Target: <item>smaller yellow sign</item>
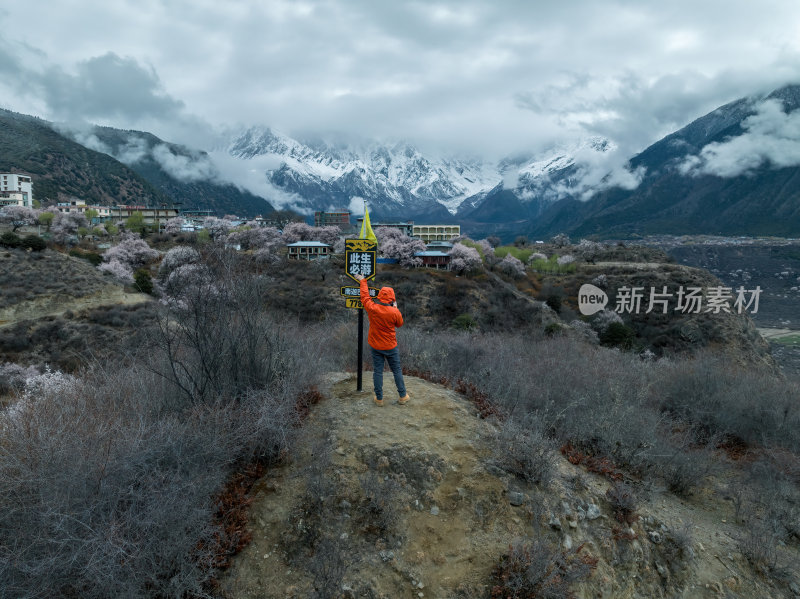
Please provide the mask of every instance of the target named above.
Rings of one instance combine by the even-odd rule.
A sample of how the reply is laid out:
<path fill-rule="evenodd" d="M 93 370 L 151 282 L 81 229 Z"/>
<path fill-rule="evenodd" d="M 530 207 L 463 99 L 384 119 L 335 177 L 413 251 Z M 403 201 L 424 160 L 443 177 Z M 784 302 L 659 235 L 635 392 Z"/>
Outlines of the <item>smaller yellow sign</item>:
<path fill-rule="evenodd" d="M 360 299 L 353 298 L 349 298 L 345 298 L 345 305 L 347 308 L 358 309 L 364 309 Z"/>

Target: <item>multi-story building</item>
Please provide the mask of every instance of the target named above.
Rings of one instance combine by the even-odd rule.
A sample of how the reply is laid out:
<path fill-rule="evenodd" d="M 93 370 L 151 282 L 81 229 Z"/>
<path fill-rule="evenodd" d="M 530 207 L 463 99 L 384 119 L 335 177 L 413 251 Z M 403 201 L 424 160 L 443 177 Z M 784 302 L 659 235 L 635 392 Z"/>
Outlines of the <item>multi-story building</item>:
<path fill-rule="evenodd" d="M 197 209 L 193 210 L 181 210 L 181 216 L 188 219 L 202 219 L 214 216 L 214 212 L 209 209 Z"/>
<path fill-rule="evenodd" d="M 412 235 L 414 225 L 412 220 L 407 222 L 371 222 L 371 226 L 373 230 L 381 228 L 396 228 L 400 230 L 410 238 Z M 363 217 L 359 217 L 357 220 L 357 229 L 360 231 L 363 221 Z"/>
<path fill-rule="evenodd" d="M 56 207 L 59 212 L 66 213 L 74 212 L 81 213 L 85 213 L 89 210 L 93 210 L 97 213 L 96 220 L 101 221 L 108 220 L 111 216 L 111 207 L 98 205 L 87 205 L 84 200 L 77 199 L 73 199 L 66 202 L 58 202 Z"/>
<path fill-rule="evenodd" d="M 30 176 L 11 173 L 0 173 L 0 192 L 17 192 L 21 194 L 23 201 L 22 205 L 31 208 L 33 207 L 33 203 L 32 180 Z"/>
<path fill-rule="evenodd" d="M 19 191 L 6 191 L 0 190 L 0 208 L 4 206 L 27 206 L 27 193 Z"/>
<path fill-rule="evenodd" d="M 155 225 L 160 229 L 168 220 L 178 217 L 179 213 L 178 208 L 156 207 L 150 207 L 142 205 L 119 205 L 110 208 L 110 217 L 113 221 L 114 219 L 126 220 L 136 213 L 142 213 L 144 224 Z"/>
<path fill-rule="evenodd" d="M 414 237 L 420 239 L 424 242 L 437 241 L 448 241 L 453 238 L 460 236 L 460 225 L 453 225 L 433 224 L 431 225 L 413 225 L 413 230 L 411 234 Z"/>
<path fill-rule="evenodd" d="M 348 211 L 333 212 L 315 211 L 315 227 L 328 226 L 338 226 L 343 229 L 351 227 L 350 220 L 351 213 Z"/>

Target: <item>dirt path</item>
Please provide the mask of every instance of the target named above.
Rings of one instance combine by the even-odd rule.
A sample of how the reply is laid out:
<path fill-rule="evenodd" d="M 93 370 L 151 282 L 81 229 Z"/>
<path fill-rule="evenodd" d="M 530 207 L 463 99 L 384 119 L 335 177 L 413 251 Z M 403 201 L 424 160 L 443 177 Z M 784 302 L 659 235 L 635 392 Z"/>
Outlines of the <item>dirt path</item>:
<path fill-rule="evenodd" d="M 232 599 L 312 596 L 311 559 L 347 566 L 344 576 L 337 584 L 341 596 L 402 599 L 423 597 L 464 598 L 489 597 L 492 570 L 514 539 L 539 537 L 557 554 L 584 556 L 597 564 L 590 578 L 575 588 L 579 598 L 676 598 L 783 597 L 785 593 L 756 579 L 737 550 L 736 540 L 742 531 L 733 522 L 730 505 L 711 493 L 687 502 L 664 492 L 637 502 L 639 519 L 629 527 L 615 522 L 606 495 L 610 482 L 558 457 L 556 481 L 545 490 L 525 483 L 494 467 L 491 448 L 496 425 L 478 418 L 474 407 L 458 393 L 420 379 L 405 377 L 412 400 L 403 407 L 391 402 L 380 408 L 371 403 L 371 391 L 355 392 L 355 377 L 335 374 L 326 393 L 329 398 L 315 407 L 304 428 L 303 449 L 291 465 L 273 470 L 257 485 L 251 510 L 254 539 L 236 560 L 222 586 Z M 320 516 L 306 507 L 315 465 L 321 466 L 336 488 L 320 505 L 325 514 L 318 526 L 334 540 L 334 550 L 311 557 L 308 538 L 309 522 Z M 388 506 L 396 519 L 393 534 L 372 534 L 365 528 L 366 482 L 371 475 L 379 487 L 397 483 L 397 492 Z M 683 556 L 670 554 L 668 539 L 685 526 L 692 538 Z M 370 373 L 366 373 L 364 387 L 371 390 Z M 384 380 L 392 388 L 390 375 Z"/>

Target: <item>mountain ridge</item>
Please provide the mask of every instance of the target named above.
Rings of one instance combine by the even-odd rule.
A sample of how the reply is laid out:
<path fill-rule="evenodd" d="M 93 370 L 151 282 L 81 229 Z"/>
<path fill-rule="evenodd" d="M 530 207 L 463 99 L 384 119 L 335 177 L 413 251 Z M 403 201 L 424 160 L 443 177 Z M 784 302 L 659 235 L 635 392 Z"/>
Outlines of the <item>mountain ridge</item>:
<path fill-rule="evenodd" d="M 425 153 L 407 141 L 299 139 L 259 125 L 228 134 L 216 150 L 233 163 L 223 164 L 207 152 L 164 141 L 149 133 L 94 126 L 75 131 L 34 118 L 0 112 L 0 140 L 7 148 L 1 168 L 40 176 L 35 195 L 50 200 L 70 194 L 98 203 L 166 203 L 248 216 L 272 212 L 273 204 L 290 207 L 309 216 L 313 211 L 347 209 L 356 200 L 367 199 L 374 217 L 380 221 L 411 220 L 461 224 L 464 233 L 477 237 L 493 234 L 508 239 L 521 235 L 542 238 L 562 232 L 578 237 L 626 238 L 652 234 L 800 235 L 800 141 L 792 132 L 800 129 L 800 85 L 787 85 L 770 93 L 734 100 L 700 117 L 648 147 L 611 172 L 616 146 L 606 138 L 590 137 L 545 152 L 512 155 L 497 161 Z M 12 160 L 28 129 L 33 132 L 27 160 Z M 254 176 L 245 182 L 225 168 Z"/>
<path fill-rule="evenodd" d="M 736 100 L 720 107 L 648 147 L 630 161 L 632 168 L 644 168 L 646 173 L 640 185 L 634 190 L 611 189 L 600 193 L 584 204 L 558 203 L 544 211 L 539 222 L 530 224 L 527 233 L 540 236 L 563 232 L 576 236 L 623 237 L 661 233 L 684 234 L 759 235 L 800 236 L 800 165 L 780 166 L 773 163 L 767 155 L 758 164 L 738 174 L 723 176 L 711 172 L 709 158 L 732 144 L 745 141 L 755 127 L 767 101 L 780 101 L 787 119 L 800 114 L 800 85 L 789 85 L 763 96 Z M 791 140 L 799 146 L 800 140 Z"/>

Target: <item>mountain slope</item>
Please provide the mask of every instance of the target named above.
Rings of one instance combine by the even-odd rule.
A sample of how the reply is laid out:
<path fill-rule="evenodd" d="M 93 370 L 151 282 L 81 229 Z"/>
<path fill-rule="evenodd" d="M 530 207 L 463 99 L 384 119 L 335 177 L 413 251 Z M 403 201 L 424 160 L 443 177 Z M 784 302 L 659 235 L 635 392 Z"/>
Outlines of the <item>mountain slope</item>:
<path fill-rule="evenodd" d="M 529 234 L 541 236 L 563 231 L 574 235 L 625 236 L 657 233 L 797 236 L 800 232 L 800 167 L 764 151 L 764 144 L 784 133 L 772 130 L 770 120 L 778 124 L 800 116 L 800 86 L 788 86 L 761 98 L 741 99 L 721 107 L 652 145 L 630 161 L 632 168 L 646 169 L 646 175 L 637 189 L 630 191 L 614 189 L 601 193 L 586 203 L 560 202 L 551 206 L 528 229 Z M 796 148 L 800 141 L 788 139 Z"/>
<path fill-rule="evenodd" d="M 112 157 L 85 147 L 56 132 L 47 121 L 0 109 L 0 172 L 18 172 L 32 175 L 34 184 L 33 191 L 35 199 L 45 202 L 76 197 L 101 205 L 128 203 L 158 204 L 170 201 L 167 196 L 155 188 L 142 177 Z"/>
<path fill-rule="evenodd" d="M 93 127 L 88 137 L 83 137 L 84 143 L 90 144 L 123 162 L 171 200 L 185 209 L 209 209 L 219 214 L 235 214 L 245 216 L 255 216 L 274 212 L 272 205 L 266 200 L 223 180 L 216 167 L 205 152 L 166 142 L 147 132 L 121 130 L 108 127 Z"/>

